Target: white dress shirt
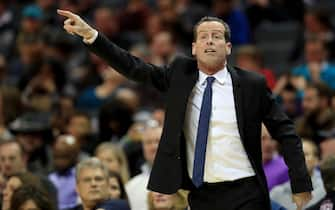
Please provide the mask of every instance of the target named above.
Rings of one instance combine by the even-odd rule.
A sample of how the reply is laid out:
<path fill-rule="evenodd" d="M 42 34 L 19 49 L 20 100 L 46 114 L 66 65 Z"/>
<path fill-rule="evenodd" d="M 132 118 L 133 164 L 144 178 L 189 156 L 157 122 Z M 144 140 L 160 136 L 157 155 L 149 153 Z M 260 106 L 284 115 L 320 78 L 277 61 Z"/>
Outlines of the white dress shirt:
<path fill-rule="evenodd" d="M 213 93 L 212 98 L 212 107 L 206 151 L 206 155 L 204 177 L 204 181 L 212 183 L 214 182 L 231 181 L 256 175 L 251 165 L 241 141 L 240 135 L 238 129 L 231 76 L 230 75 L 226 67 L 213 75 L 215 78 L 212 88 Z M 206 78 L 209 76 L 199 70 L 199 78 L 189 97 L 186 111 L 184 127 L 184 132 L 186 140 L 187 160 L 187 166 L 189 175 L 192 178 L 195 147 L 202 99 L 206 85 Z"/>

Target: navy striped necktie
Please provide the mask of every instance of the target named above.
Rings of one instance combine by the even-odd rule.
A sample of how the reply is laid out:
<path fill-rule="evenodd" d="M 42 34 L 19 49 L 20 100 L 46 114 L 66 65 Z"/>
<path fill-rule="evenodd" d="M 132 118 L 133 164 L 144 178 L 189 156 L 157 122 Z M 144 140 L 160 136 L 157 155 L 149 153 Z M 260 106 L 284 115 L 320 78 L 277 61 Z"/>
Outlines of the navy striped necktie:
<path fill-rule="evenodd" d="M 203 95 L 198 126 L 194 158 L 193 171 L 192 181 L 196 187 L 200 187 L 202 185 L 204 176 L 204 172 L 206 152 L 207 141 L 209 128 L 210 119 L 212 107 L 212 83 L 213 83 L 215 79 L 216 78 L 211 76 L 206 78 L 207 84 Z"/>

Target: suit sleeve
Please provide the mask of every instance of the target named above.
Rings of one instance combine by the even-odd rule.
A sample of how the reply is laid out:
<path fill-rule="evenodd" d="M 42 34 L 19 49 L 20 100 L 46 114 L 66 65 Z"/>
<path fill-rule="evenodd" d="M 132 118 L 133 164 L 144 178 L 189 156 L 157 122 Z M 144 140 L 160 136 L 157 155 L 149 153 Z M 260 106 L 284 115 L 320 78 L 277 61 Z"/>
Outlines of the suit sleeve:
<path fill-rule="evenodd" d="M 107 39 L 105 36 L 99 33 L 97 39 L 91 44 L 86 44 L 86 47 L 91 51 L 104 60 L 112 67 L 120 73 L 132 80 L 143 83 L 152 85 L 159 90 L 163 92 L 167 90 L 169 86 L 169 80 L 171 73 L 170 68 L 166 67 L 160 67 L 150 64 L 146 63 L 140 59 L 132 55 L 128 52 Z"/>
<path fill-rule="evenodd" d="M 265 79 L 262 81 L 262 85 L 261 89 L 263 90 L 262 98 L 263 112 L 263 122 L 269 131 L 272 137 L 280 143 L 286 165 L 288 166 L 292 192 L 296 193 L 312 191 L 312 185 L 311 180 L 306 167 L 304 154 L 302 148 L 302 144 L 301 140 L 295 131 L 294 125 L 293 123 L 284 112 L 276 101 L 271 92 L 267 87 Z"/>

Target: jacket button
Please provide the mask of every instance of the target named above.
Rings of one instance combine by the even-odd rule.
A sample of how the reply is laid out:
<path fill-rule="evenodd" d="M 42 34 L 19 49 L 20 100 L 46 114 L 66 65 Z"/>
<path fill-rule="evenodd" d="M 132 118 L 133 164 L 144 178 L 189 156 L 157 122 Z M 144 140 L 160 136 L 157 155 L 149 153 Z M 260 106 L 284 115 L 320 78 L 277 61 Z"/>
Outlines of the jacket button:
<path fill-rule="evenodd" d="M 179 156 L 177 156 L 177 159 L 180 160 L 182 158 Z"/>

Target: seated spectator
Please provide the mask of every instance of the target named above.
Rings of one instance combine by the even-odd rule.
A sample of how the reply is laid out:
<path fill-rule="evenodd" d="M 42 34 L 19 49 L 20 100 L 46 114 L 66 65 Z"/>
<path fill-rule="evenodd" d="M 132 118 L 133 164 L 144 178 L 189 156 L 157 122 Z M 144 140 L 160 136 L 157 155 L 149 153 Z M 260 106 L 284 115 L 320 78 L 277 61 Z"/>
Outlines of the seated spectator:
<path fill-rule="evenodd" d="M 268 87 L 271 89 L 275 88 L 276 79 L 274 74 L 272 70 L 268 69 L 263 66 L 262 55 L 260 51 L 256 46 L 252 45 L 243 45 L 237 49 L 236 56 L 236 65 L 241 68 L 247 70 L 256 72 L 264 75 L 266 79 Z"/>
<path fill-rule="evenodd" d="M 126 201 L 120 200 L 110 199 L 109 175 L 107 167 L 97 158 L 90 158 L 80 162 L 76 167 L 76 188 L 82 202 L 83 203 L 75 207 L 69 209 L 74 210 L 80 209 L 89 210 L 94 209 L 117 210 L 130 210 L 128 205 Z"/>
<path fill-rule="evenodd" d="M 162 132 L 162 126 L 157 123 L 147 123 L 144 133 L 142 141 L 142 145 L 143 149 L 144 157 L 146 161 L 142 166 L 142 173 L 136 176 L 129 180 L 129 181 L 126 185 L 126 190 L 130 204 L 132 209 L 141 210 L 148 210 L 147 193 L 148 193 L 147 186 L 149 179 L 150 174 L 152 165 L 154 161 L 160 139 Z"/>
<path fill-rule="evenodd" d="M 36 176 L 28 172 L 24 173 L 20 173 L 15 175 L 13 175 L 7 180 L 5 190 L 4 188 L 3 197 L 2 210 L 11 210 L 11 202 L 12 196 L 14 191 L 20 187 L 27 184 L 32 185 L 40 189 L 45 191 L 47 194 L 49 196 L 51 195 L 43 186 L 39 178 Z M 49 200 L 54 201 L 53 197 L 49 197 L 51 199 Z M 51 204 L 56 205 L 56 203 L 52 202 L 53 203 Z"/>
<path fill-rule="evenodd" d="M 46 193 L 37 187 L 33 185 L 23 185 L 14 191 L 10 202 L 11 210 L 56 210 L 56 208 L 51 204 L 50 199 Z"/>
<path fill-rule="evenodd" d="M 335 79 L 335 65 L 329 63 L 327 55 L 328 55 L 328 51 L 323 41 L 316 39 L 310 39 L 305 42 L 304 54 L 305 58 L 305 62 L 300 65 L 296 67 L 292 70 L 292 75 L 298 77 L 302 77 L 308 82 L 317 83 L 322 82 L 326 84 L 334 90 L 335 88 L 335 83 L 333 82 Z"/>
<path fill-rule="evenodd" d="M 44 176 L 48 174 L 51 170 L 52 165 L 51 158 L 51 151 L 49 145 L 53 140 L 53 136 L 51 128 L 51 122 L 48 114 L 41 112 L 26 112 L 9 124 L 9 130 L 14 134 L 17 141 L 23 149 L 23 153 L 27 161 L 27 167 L 30 172 Z"/>
<path fill-rule="evenodd" d="M 263 166 L 268 185 L 268 189 L 270 190 L 275 186 L 283 183 L 289 180 L 288 173 L 288 169 L 284 161 L 283 157 L 278 154 L 277 147 L 275 140 L 271 137 L 267 129 L 263 124 L 262 126 L 262 132 L 261 130 L 262 136 L 262 150 Z"/>
<path fill-rule="evenodd" d="M 335 178 L 334 180 L 335 174 L 335 156 L 333 155 L 328 157 L 322 162 L 320 166 L 321 174 L 323 181 L 327 194 L 317 203 L 309 208 L 307 209 L 310 210 L 333 210 L 335 205 Z"/>
<path fill-rule="evenodd" d="M 123 150 L 117 145 L 112 143 L 106 142 L 99 144 L 95 151 L 95 156 L 107 166 L 110 171 L 117 173 L 121 176 L 122 182 L 125 183 L 129 180 L 129 174 L 128 163 Z"/>
<path fill-rule="evenodd" d="M 58 193 L 58 208 L 61 209 L 70 208 L 76 206 L 78 201 L 78 196 L 75 189 L 76 188 L 75 173 L 75 166 L 79 160 L 80 146 L 74 137 L 69 135 L 62 135 L 57 137 L 53 146 L 53 160 L 55 172 L 48 175 L 49 180 L 52 182 L 57 189 Z"/>
<path fill-rule="evenodd" d="M 4 177 L 5 179 L 9 179 L 10 177 L 14 175 L 23 173 L 27 173 L 28 170 L 27 165 L 27 158 L 26 154 L 25 154 L 22 146 L 16 141 L 6 141 L 8 142 L 4 142 L 0 143 L 0 172 Z M 46 189 L 50 194 L 52 200 L 56 205 L 57 201 L 57 191 L 55 187 L 46 177 L 42 176 L 38 176 L 39 180 L 42 184 L 44 189 Z"/>
<path fill-rule="evenodd" d="M 149 192 L 148 195 L 148 203 L 149 209 L 147 210 L 184 210 L 186 209 L 188 205 L 187 200 L 187 193 L 184 191 L 179 190 L 177 193 L 166 195 L 168 194 L 164 194 L 156 192 Z"/>
<path fill-rule="evenodd" d="M 126 192 L 125 189 L 124 185 L 119 174 L 111 171 L 109 171 L 109 179 L 110 191 L 111 199 L 117 199 L 128 200 L 128 197 Z"/>
<path fill-rule="evenodd" d="M 322 178 L 317 168 L 319 161 L 319 154 L 318 149 L 314 142 L 307 140 L 303 140 L 303 149 L 305 157 L 306 163 L 307 168 L 312 180 L 313 188 L 312 194 L 312 198 L 307 204 L 304 208 L 305 209 L 319 201 L 326 193 L 323 184 Z M 271 199 L 283 206 L 289 210 L 296 210 L 296 206 L 291 199 L 292 195 L 290 184 L 291 183 L 287 182 L 283 184 L 275 187 L 271 190 L 270 195 Z"/>
<path fill-rule="evenodd" d="M 302 105 L 303 111 L 303 115 L 297 119 L 296 124 L 297 133 L 304 138 L 311 139 L 317 143 L 318 147 L 323 138 L 320 131 L 328 131 L 332 130 L 335 126 L 335 114 L 330 108 L 330 104 L 331 90 L 325 85 L 321 83 L 311 84 L 306 87 L 304 93 Z"/>

